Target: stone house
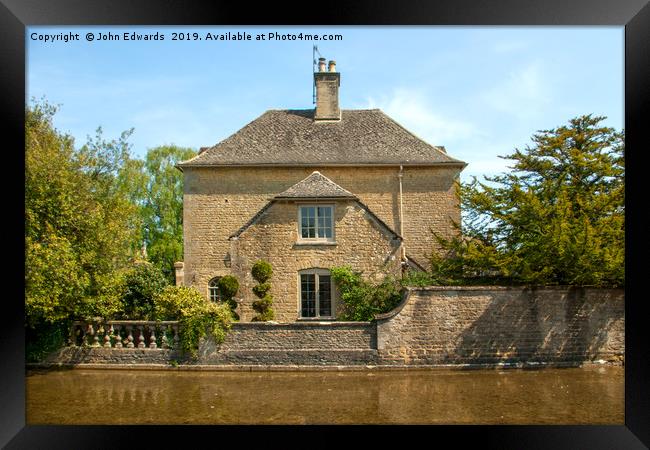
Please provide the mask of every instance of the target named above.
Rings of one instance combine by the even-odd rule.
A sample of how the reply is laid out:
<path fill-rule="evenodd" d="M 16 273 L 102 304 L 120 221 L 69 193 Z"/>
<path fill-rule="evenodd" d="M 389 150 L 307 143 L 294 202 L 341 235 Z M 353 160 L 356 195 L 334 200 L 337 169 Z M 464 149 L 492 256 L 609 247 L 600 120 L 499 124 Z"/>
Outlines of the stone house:
<path fill-rule="evenodd" d="M 201 149 L 196 157 L 178 164 L 184 176 L 184 261 L 176 264 L 177 283 L 193 286 L 212 300 L 218 300 L 217 280 L 224 275 L 235 275 L 240 283 L 238 314 L 243 322 L 254 317 L 251 268 L 258 259 L 267 260 L 273 266 L 272 290 L 276 320 L 283 323 L 301 320 L 334 320 L 337 316 L 336 290 L 329 273 L 330 267 L 348 265 L 370 279 L 381 279 L 387 275 L 400 276 L 404 268 L 426 269 L 436 245 L 433 232 L 449 237 L 457 232 L 453 222 L 460 223 L 460 208 L 456 188 L 460 172 L 467 164 L 449 156 L 443 147 L 430 145 L 411 133 L 378 109 L 346 110 L 339 107 L 340 74 L 332 60 L 326 70 L 324 58 L 320 58 L 318 71 L 314 73 L 316 108 L 301 110 L 269 110 L 215 146 Z"/>

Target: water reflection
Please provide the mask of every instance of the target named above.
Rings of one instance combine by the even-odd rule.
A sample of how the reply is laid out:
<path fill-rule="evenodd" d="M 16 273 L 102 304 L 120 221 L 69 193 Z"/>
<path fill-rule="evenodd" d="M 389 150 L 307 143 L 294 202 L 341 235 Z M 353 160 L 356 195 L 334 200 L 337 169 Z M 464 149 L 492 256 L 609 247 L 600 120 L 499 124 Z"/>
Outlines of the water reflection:
<path fill-rule="evenodd" d="M 327 372 L 219 372 L 95 370 L 33 371 L 27 375 L 27 424 L 402 424 L 624 424 L 624 371 L 620 366 L 559 369 L 519 370 Z"/>

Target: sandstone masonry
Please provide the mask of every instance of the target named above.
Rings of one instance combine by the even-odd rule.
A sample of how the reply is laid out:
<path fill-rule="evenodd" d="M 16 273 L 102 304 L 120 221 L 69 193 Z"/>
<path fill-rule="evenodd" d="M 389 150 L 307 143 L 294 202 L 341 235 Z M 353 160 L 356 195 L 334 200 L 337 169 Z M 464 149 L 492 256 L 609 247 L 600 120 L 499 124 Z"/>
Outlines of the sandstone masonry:
<path fill-rule="evenodd" d="M 183 360 L 181 355 L 172 350 L 146 349 L 67 347 L 52 356 L 45 362 L 63 364 L 103 364 L 126 365 L 163 364 L 176 360 L 187 366 L 200 365 L 227 367 L 287 367 L 291 366 L 350 367 L 376 366 L 381 367 L 487 367 L 501 365 L 578 365 L 586 362 L 602 360 L 622 364 L 625 351 L 624 291 L 619 289 L 566 288 L 432 287 L 410 289 L 402 302 L 396 309 L 370 322 L 235 323 L 222 344 L 216 345 L 209 339 L 201 342 L 198 360 Z"/>

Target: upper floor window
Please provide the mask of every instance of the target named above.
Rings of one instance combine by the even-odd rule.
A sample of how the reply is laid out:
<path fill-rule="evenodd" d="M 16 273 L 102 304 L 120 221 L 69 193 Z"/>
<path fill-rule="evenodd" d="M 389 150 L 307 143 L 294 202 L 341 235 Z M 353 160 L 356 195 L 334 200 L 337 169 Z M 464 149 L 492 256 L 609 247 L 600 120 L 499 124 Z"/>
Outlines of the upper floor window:
<path fill-rule="evenodd" d="M 301 240 L 325 241 L 330 242 L 334 242 L 333 213 L 333 205 L 301 205 L 299 208 L 299 235 Z"/>
<path fill-rule="evenodd" d="M 218 302 L 222 300 L 218 285 L 218 283 L 221 277 L 216 277 L 212 279 L 211 279 L 208 285 L 209 300 L 213 302 Z"/>

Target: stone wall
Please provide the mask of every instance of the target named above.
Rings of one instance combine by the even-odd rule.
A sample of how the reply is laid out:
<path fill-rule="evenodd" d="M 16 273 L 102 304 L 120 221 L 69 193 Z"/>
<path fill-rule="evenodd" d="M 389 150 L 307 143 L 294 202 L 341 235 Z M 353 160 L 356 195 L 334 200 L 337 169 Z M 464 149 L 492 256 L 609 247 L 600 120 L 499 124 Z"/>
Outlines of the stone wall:
<path fill-rule="evenodd" d="M 366 322 L 296 322 L 287 324 L 265 323 L 235 323 L 222 344 L 217 345 L 210 339 L 203 341 L 200 350 L 199 357 L 202 364 L 286 365 L 352 365 L 376 363 L 376 352 L 377 340 L 375 323 Z"/>
<path fill-rule="evenodd" d="M 624 291 L 619 289 L 558 288 L 433 287 L 410 290 L 408 298 L 392 312 L 381 316 L 377 322 L 378 347 L 379 359 L 382 364 L 424 364 L 429 365 L 452 364 L 483 364 L 527 362 L 562 362 L 598 360 L 618 360 L 624 356 Z"/>
<path fill-rule="evenodd" d="M 162 364 L 166 365 L 174 361 L 182 362 L 186 359 L 180 352 L 168 349 L 113 348 L 91 347 L 65 347 L 50 355 L 45 359 L 44 363 L 49 364 L 61 364 L 65 365 L 86 364 L 104 364 L 127 365 L 156 364 Z"/>
<path fill-rule="evenodd" d="M 252 278 L 251 269 L 256 260 L 264 259 L 272 265 L 273 275 L 270 281 L 274 304 L 275 320 L 282 322 L 292 322 L 299 318 L 299 271 L 309 269 L 329 269 L 336 266 L 349 265 L 356 271 L 360 271 L 368 278 L 383 279 L 387 274 L 398 278 L 401 274 L 400 253 L 400 241 L 366 213 L 356 201 L 344 200 L 334 204 L 335 243 L 305 245 L 298 242 L 298 230 L 297 223 L 298 207 L 296 202 L 274 202 L 260 218 L 231 243 L 232 271 L 241 284 L 237 295 L 241 300 L 237 311 L 242 322 L 249 322 L 255 314 L 252 305 L 257 298 L 251 290 L 258 283 Z M 333 315 L 337 317 L 337 304 L 336 291 L 333 286 Z"/>
<path fill-rule="evenodd" d="M 217 346 L 209 338 L 200 344 L 198 361 L 183 360 L 180 353 L 165 349 L 67 347 L 50 356 L 45 363 L 146 364 L 168 364 L 174 360 L 187 364 L 245 366 L 365 366 L 435 366 L 446 365 L 466 367 L 502 364 L 578 364 L 589 361 L 602 360 L 618 363 L 623 361 L 625 347 L 624 290 L 618 289 L 561 288 L 437 287 L 410 289 L 403 302 L 393 311 L 378 317 L 377 322 L 340 322 L 234 323 L 223 344 Z"/>
<path fill-rule="evenodd" d="M 452 222 L 460 222 L 460 210 L 454 186 L 459 174 L 459 168 L 443 167 L 404 167 L 403 182 L 403 227 L 399 225 L 399 167 L 265 167 L 220 168 L 184 168 L 184 270 L 185 284 L 196 287 L 206 296 L 210 279 L 232 273 L 228 261 L 231 252 L 229 238 L 265 206 L 271 197 L 287 189 L 316 170 L 355 195 L 392 229 L 403 236 L 407 254 L 423 265 L 428 265 L 429 253 L 437 247 L 431 229 L 448 237 L 455 233 Z"/>

